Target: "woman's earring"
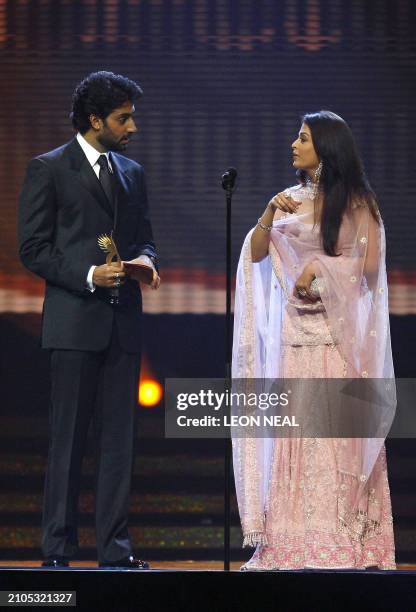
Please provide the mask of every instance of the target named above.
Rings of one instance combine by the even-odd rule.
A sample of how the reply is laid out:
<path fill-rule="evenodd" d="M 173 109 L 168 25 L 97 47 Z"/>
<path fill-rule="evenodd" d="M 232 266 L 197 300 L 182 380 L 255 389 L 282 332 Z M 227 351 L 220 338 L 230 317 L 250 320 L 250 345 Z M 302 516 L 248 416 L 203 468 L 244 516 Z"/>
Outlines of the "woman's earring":
<path fill-rule="evenodd" d="M 322 171 L 323 166 L 322 161 L 320 161 L 318 166 L 316 170 L 314 175 L 315 177 L 315 181 L 318 182 L 319 182 Z"/>
<path fill-rule="evenodd" d="M 314 200 L 317 197 L 319 189 L 319 184 L 322 171 L 323 167 L 322 161 L 320 161 L 318 166 L 314 174 L 315 181 L 313 185 L 313 192 L 312 196 Z"/>

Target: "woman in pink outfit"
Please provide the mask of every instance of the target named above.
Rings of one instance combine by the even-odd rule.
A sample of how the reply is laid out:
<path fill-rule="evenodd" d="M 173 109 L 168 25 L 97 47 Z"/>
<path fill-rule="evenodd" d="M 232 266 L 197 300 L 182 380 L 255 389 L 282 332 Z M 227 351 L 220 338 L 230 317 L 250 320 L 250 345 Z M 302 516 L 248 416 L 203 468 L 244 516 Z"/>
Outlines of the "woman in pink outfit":
<path fill-rule="evenodd" d="M 395 410 L 395 389 L 389 327 L 384 230 L 375 195 L 366 178 L 350 128 L 342 118 L 328 110 L 305 115 L 298 136 L 292 145 L 293 166 L 297 171 L 298 184 L 276 195 L 268 204 L 254 229 L 249 232 L 242 250 L 237 275 L 233 355 L 233 379 L 275 379 L 293 378 L 346 379 L 371 378 L 381 384 L 383 400 L 375 415 L 371 437 L 336 437 L 233 438 L 233 453 L 236 488 L 245 545 L 257 548 L 242 570 L 320 568 L 395 568 L 393 529 L 384 442 Z M 304 410 L 309 405 L 305 395 Z"/>

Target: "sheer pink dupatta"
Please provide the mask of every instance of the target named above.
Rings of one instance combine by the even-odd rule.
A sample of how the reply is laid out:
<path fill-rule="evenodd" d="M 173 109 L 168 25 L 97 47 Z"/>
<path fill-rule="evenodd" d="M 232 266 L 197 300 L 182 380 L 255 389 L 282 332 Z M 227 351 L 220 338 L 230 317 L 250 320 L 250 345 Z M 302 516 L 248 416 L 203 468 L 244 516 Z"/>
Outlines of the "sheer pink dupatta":
<path fill-rule="evenodd" d="M 287 302 L 304 309 L 306 303 L 293 296 L 294 283 L 306 264 L 314 260 L 322 301 L 309 307 L 325 308 L 333 338 L 345 362 L 345 377 L 382 379 L 383 402 L 376 406 L 377 421 L 373 438 L 336 440 L 340 490 L 338 514 L 340 529 L 346 528 L 352 536 L 362 539 L 378 526 L 377 500 L 379 481 L 374 466 L 394 416 L 395 404 L 395 390 L 389 328 L 387 283 L 385 265 L 385 239 L 382 221 L 377 224 L 367 207 L 355 204 L 344 217 L 340 230 L 338 245 L 340 257 L 331 257 L 323 253 L 318 232 L 299 231 L 299 221 L 294 215 L 275 222 L 271 235 L 269 257 L 257 264 L 251 262 L 251 231 L 244 242 L 237 272 L 235 308 L 232 376 L 239 379 L 272 379 L 281 377 L 281 334 L 283 317 Z M 235 483 L 245 545 L 265 544 L 264 517 L 274 445 L 274 439 L 250 438 L 233 438 L 233 452 Z M 376 387 L 374 402 L 378 402 L 380 386 Z"/>
<path fill-rule="evenodd" d="M 365 399 L 376 419 L 372 424 L 372 438 L 343 439 L 337 450 L 340 481 L 343 493 L 339 498 L 338 514 L 341 525 L 360 541 L 378 529 L 379 523 L 382 480 L 379 476 L 380 464 L 376 462 L 394 417 L 396 405 L 396 393 L 390 335 L 387 277 L 385 263 L 386 248 L 384 227 L 381 217 L 376 221 L 366 206 L 356 202 L 347 213 L 341 227 L 339 239 L 339 257 L 330 257 L 322 253 L 315 255 L 314 259 L 321 298 L 345 363 L 345 377 L 369 379 L 370 385 L 366 388 Z"/>
<path fill-rule="evenodd" d="M 273 273 L 269 257 L 257 264 L 251 262 L 251 230 L 245 239 L 237 271 L 234 316 L 234 326 L 232 368 L 232 379 L 249 379 L 271 379 L 279 377 L 280 347 L 280 337 L 284 303 L 283 290 Z M 274 447 L 274 439 L 268 438 L 232 437 L 234 474 L 237 498 L 244 537 L 243 546 L 253 546 L 267 542 L 264 530 L 264 512 L 268 490 L 269 477 Z M 269 317 L 269 313 L 273 313 L 273 317 Z M 242 390 L 241 383 L 238 391 Z"/>

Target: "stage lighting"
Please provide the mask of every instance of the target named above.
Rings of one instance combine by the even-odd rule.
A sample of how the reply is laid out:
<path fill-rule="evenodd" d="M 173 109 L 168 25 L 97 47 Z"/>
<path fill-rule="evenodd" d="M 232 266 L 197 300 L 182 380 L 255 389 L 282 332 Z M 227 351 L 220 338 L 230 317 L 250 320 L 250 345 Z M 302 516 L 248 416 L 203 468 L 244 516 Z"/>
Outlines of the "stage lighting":
<path fill-rule="evenodd" d="M 149 379 L 145 379 L 140 382 L 139 389 L 139 403 L 143 406 L 148 407 L 152 407 L 158 404 L 161 400 L 163 393 L 162 387 L 158 381 Z"/>

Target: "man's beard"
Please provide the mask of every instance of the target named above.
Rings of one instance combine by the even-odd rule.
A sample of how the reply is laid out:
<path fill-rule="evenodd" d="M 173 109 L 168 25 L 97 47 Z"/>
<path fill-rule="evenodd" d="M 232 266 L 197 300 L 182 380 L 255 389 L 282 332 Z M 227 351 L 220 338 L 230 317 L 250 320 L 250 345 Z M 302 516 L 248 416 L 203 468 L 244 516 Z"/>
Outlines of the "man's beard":
<path fill-rule="evenodd" d="M 108 151 L 124 151 L 128 144 L 122 144 L 114 139 L 111 135 L 105 134 L 97 135 L 97 139 L 100 144 Z"/>

